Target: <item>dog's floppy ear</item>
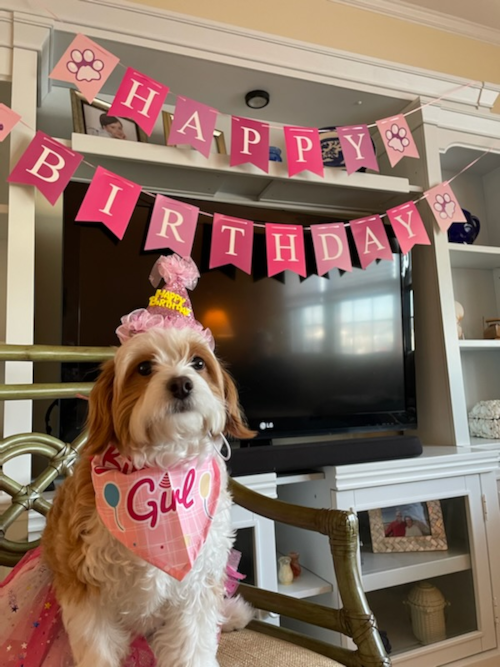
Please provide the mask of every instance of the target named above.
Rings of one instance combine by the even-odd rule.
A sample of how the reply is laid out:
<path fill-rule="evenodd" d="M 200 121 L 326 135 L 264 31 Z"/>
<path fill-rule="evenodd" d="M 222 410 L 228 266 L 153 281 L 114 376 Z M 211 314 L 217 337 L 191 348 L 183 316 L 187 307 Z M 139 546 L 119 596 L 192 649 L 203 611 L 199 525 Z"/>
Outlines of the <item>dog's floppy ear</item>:
<path fill-rule="evenodd" d="M 112 415 L 112 409 L 113 387 L 115 372 L 114 360 L 112 359 L 103 364 L 100 374 L 91 392 L 89 399 L 89 412 L 87 422 L 87 426 L 89 433 L 89 438 L 86 453 L 93 455 L 103 451 L 114 438 L 114 431 Z"/>
<path fill-rule="evenodd" d="M 224 385 L 224 391 L 227 417 L 225 430 L 227 434 L 240 439 L 252 439 L 257 433 L 249 429 L 245 423 L 239 403 L 238 394 L 234 381 L 226 370 L 222 368 L 222 372 Z"/>

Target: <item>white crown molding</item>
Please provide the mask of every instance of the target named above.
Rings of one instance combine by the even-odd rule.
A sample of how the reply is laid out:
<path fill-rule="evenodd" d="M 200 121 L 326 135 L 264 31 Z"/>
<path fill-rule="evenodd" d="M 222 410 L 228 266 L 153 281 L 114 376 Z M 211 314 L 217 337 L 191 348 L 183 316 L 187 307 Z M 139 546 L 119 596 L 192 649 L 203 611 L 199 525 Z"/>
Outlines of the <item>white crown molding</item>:
<path fill-rule="evenodd" d="M 330 2 L 343 4 L 378 13 L 406 21 L 433 28 L 442 31 L 467 37 L 479 41 L 500 45 L 500 31 L 474 22 L 431 9 L 421 9 L 409 3 L 402 1 L 395 2 L 391 0 L 329 0 Z"/>

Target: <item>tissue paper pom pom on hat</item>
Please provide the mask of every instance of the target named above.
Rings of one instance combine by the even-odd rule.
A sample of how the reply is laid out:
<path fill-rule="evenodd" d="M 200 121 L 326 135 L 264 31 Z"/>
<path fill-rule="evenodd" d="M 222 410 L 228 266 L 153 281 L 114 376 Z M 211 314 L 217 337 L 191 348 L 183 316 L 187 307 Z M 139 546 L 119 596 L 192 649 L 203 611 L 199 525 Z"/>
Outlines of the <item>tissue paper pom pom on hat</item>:
<path fill-rule="evenodd" d="M 173 254 L 174 255 L 160 257 L 154 265 L 150 275 L 150 280 L 154 287 L 158 286 L 162 277 L 166 285 L 178 283 L 191 290 L 195 288 L 200 275 L 197 267 L 193 260 L 189 257 L 180 257 L 179 255 Z"/>
<path fill-rule="evenodd" d="M 133 336 L 153 328 L 175 328 L 180 329 L 188 327 L 198 332 L 213 351 L 215 344 L 210 330 L 205 328 L 195 319 L 187 289 L 192 289 L 196 286 L 199 276 L 198 268 L 191 258 L 183 258 L 175 254 L 167 257 L 161 256 L 154 265 L 150 275 L 150 281 L 156 288 L 163 278 L 165 284 L 163 288 L 157 289 L 155 294 L 150 298 L 148 307 L 134 310 L 129 314 L 121 318 L 121 324 L 115 332 L 122 344 Z"/>
<path fill-rule="evenodd" d="M 121 318 L 121 325 L 117 328 L 116 333 L 121 343 L 125 342 L 135 334 L 142 333 L 154 327 L 163 327 L 164 319 L 162 315 L 158 314 L 151 314 L 147 309 L 141 308 L 133 311 L 129 314 Z"/>

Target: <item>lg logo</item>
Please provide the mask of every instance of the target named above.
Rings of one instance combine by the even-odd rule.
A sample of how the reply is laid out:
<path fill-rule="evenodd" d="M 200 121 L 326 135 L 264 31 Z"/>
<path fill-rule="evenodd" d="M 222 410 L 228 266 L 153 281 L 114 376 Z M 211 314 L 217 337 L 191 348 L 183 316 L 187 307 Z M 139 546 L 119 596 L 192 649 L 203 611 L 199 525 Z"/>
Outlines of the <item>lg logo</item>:
<path fill-rule="evenodd" d="M 260 430 L 263 430 L 270 429 L 274 428 L 274 423 L 272 422 L 261 422 L 259 425 Z"/>

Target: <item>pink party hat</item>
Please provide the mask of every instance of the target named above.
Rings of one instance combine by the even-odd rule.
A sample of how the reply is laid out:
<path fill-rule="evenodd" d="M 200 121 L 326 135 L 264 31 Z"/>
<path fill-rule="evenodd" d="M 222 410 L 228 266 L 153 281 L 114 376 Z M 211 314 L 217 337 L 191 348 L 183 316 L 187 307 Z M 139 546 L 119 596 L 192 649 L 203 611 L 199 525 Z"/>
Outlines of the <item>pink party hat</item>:
<path fill-rule="evenodd" d="M 214 350 L 214 339 L 209 329 L 205 329 L 195 318 L 187 290 L 192 290 L 196 285 L 200 276 L 196 263 L 189 257 L 181 257 L 176 254 L 160 257 L 154 265 L 149 278 L 153 286 L 159 289 L 150 298 L 147 308 L 136 309 L 121 319 L 121 324 L 116 331 L 121 344 L 138 333 L 142 333 L 152 328 L 176 328 L 180 329 L 188 327 L 197 331 L 204 337 L 210 348 Z M 163 280 L 165 285 L 158 288 Z"/>

